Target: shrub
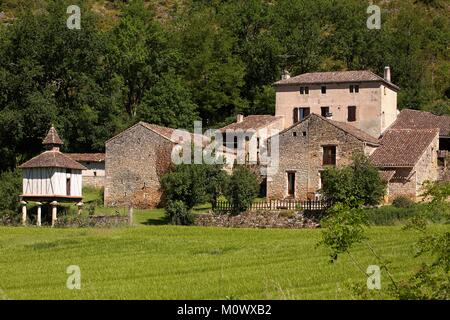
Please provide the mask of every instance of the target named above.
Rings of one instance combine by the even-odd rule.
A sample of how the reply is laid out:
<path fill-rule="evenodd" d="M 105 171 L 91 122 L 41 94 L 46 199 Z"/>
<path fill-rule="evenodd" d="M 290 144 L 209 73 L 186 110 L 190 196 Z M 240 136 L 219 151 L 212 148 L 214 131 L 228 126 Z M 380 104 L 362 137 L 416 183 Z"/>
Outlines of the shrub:
<path fill-rule="evenodd" d="M 392 205 L 398 208 L 407 208 L 411 207 L 414 203 L 411 199 L 405 196 L 398 196 L 393 200 Z"/>
<path fill-rule="evenodd" d="M 247 210 L 251 205 L 254 199 L 258 196 L 259 192 L 259 184 L 256 176 L 248 169 L 244 167 L 236 167 L 233 172 L 232 176 L 230 177 L 225 196 L 231 205 L 233 214 L 238 214 Z"/>
<path fill-rule="evenodd" d="M 354 156 L 352 165 L 341 168 L 327 168 L 322 174 L 323 186 L 322 190 L 324 197 L 334 203 L 343 203 L 353 207 L 361 205 L 378 205 L 385 193 L 385 185 L 380 178 L 377 169 L 372 165 L 367 157 L 360 154 Z"/>
<path fill-rule="evenodd" d="M 12 212 L 17 213 L 19 209 L 19 196 L 22 190 L 22 178 L 20 169 L 13 171 L 6 171 L 0 174 L 0 216 L 5 215 L 11 215 Z"/>
<path fill-rule="evenodd" d="M 187 206 L 183 201 L 177 200 L 171 200 L 167 202 L 165 209 L 165 214 L 171 224 L 180 225 L 191 225 L 194 221 L 194 217 L 191 212 Z"/>

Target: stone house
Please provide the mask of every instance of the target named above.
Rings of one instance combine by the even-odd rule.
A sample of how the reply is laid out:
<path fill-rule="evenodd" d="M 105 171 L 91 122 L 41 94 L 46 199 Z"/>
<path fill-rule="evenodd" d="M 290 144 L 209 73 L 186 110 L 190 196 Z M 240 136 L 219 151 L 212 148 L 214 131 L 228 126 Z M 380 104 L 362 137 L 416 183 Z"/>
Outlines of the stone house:
<path fill-rule="evenodd" d="M 320 72 L 302 74 L 291 78 L 287 72 L 281 80 L 275 83 L 276 97 L 275 116 L 283 116 L 285 128 L 302 120 L 312 112 L 337 121 L 350 123 L 356 127 L 378 138 L 383 131 L 395 121 L 397 114 L 397 93 L 399 88 L 391 82 L 390 68 L 386 66 L 383 78 L 367 70 L 357 71 Z"/>
<path fill-rule="evenodd" d="M 300 200 L 313 199 L 321 186 L 321 172 L 328 166 L 340 167 L 351 163 L 353 155 L 358 152 L 370 155 L 379 144 L 378 140 L 367 133 L 349 124 L 332 120 L 313 113 L 286 129 L 279 134 L 279 167 L 275 174 L 268 177 L 267 186 L 267 198 L 272 199 L 283 199 L 288 198 Z"/>
<path fill-rule="evenodd" d="M 105 153 L 64 153 L 72 159 L 83 165 L 87 169 L 82 171 L 82 177 L 84 185 L 96 188 L 103 188 L 105 181 Z"/>
<path fill-rule="evenodd" d="M 120 133 L 107 141 L 105 151 L 105 176 L 104 205 L 109 207 L 130 205 L 140 208 L 149 208 L 158 207 L 163 197 L 160 182 L 161 177 L 168 171 L 172 164 L 172 153 L 179 153 L 182 147 L 190 144 L 197 137 L 204 146 L 210 141 L 206 136 L 186 133 L 187 137 L 180 136 L 175 129 L 142 122 L 140 122 Z M 215 153 L 215 157 L 224 157 L 226 162 L 225 167 L 230 169 L 234 161 L 234 155 L 225 151 Z"/>
<path fill-rule="evenodd" d="M 386 131 L 380 140 L 380 145 L 373 153 L 370 158 L 373 164 L 379 168 L 381 178 L 387 182 L 387 187 L 386 202 L 391 202 L 398 196 L 406 196 L 415 201 L 421 200 L 422 186 L 425 181 L 435 181 L 439 179 L 437 159 L 439 144 L 439 128 L 433 128 L 431 129 L 391 129 Z"/>
<path fill-rule="evenodd" d="M 104 194 L 104 206 L 117 206 L 132 205 L 135 207 L 156 207 L 159 203 L 161 199 L 160 180 L 161 176 L 169 169 L 171 162 L 171 155 L 172 149 L 175 143 L 171 138 L 173 129 L 152 125 L 144 122 L 140 122 L 131 127 L 110 139 L 106 142 L 105 155 L 105 172 L 106 176 Z"/>

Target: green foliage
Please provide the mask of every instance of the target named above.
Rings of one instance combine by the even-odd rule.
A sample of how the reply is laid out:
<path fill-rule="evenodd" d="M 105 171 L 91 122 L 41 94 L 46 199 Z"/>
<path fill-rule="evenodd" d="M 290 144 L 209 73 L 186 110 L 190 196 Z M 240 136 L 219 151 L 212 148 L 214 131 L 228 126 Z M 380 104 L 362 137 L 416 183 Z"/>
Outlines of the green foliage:
<path fill-rule="evenodd" d="M 161 185 L 165 196 L 168 201 L 174 201 L 178 200 L 184 202 L 190 211 L 194 206 L 208 202 L 214 203 L 218 196 L 222 193 L 227 180 L 227 176 L 220 165 L 194 164 L 181 164 L 176 166 L 169 172 L 164 175 L 161 180 Z"/>
<path fill-rule="evenodd" d="M 8 16 L 7 25 L 0 24 L 0 163 L 0 171 L 13 168 L 41 151 L 41 139 L 52 122 L 65 141 L 64 151 L 73 152 L 103 151 L 107 139 L 139 120 L 175 127 L 191 128 L 193 119 L 201 118 L 208 127 L 216 127 L 237 113 L 254 114 L 274 113 L 274 91 L 271 84 L 280 78 L 281 70 L 288 69 L 294 76 L 302 72 L 359 69 L 369 69 L 381 75 L 384 65 L 392 66 L 392 81 L 401 87 L 398 99 L 400 109 L 406 107 L 426 110 L 449 115 L 450 79 L 448 50 L 450 35 L 447 7 L 439 0 L 398 0 L 382 3 L 382 30 L 367 30 L 367 4 L 357 0 L 334 1 L 324 0 L 282 0 L 274 2 L 259 0 L 237 1 L 194 1 L 176 5 L 171 1 L 155 2 L 139 1 L 105 2 L 81 0 L 82 30 L 69 30 L 66 26 L 66 8 L 72 1 L 21 1 L 3 0 L 2 8 Z"/>
<path fill-rule="evenodd" d="M 177 200 L 169 200 L 166 205 L 165 210 L 165 214 L 167 218 L 171 224 L 180 225 L 191 225 L 194 221 L 194 217 L 189 209 L 183 201 Z"/>
<path fill-rule="evenodd" d="M 5 215 L 13 215 L 17 214 L 19 207 L 19 196 L 22 190 L 22 176 L 20 170 L 16 169 L 15 171 L 6 171 L 0 174 L 0 216 Z"/>
<path fill-rule="evenodd" d="M 254 199 L 258 196 L 259 192 L 259 186 L 256 175 L 245 167 L 241 166 L 237 166 L 233 171 L 233 173 L 229 180 L 228 185 L 226 189 L 225 195 L 232 207 L 232 214 L 238 214 L 247 210 L 251 205 Z"/>
<path fill-rule="evenodd" d="M 357 207 L 360 205 L 377 205 L 381 200 L 385 192 L 385 185 L 380 178 L 377 170 L 370 162 L 368 158 L 363 155 L 356 155 L 353 159 L 353 164 L 342 168 L 328 168 L 322 172 L 322 176 L 323 186 L 322 190 L 324 197 L 334 203 L 341 203 L 349 205 L 351 207 Z"/>
<path fill-rule="evenodd" d="M 161 78 L 154 86 L 145 92 L 142 103 L 137 112 L 138 119 L 151 123 L 174 128 L 181 128 L 193 130 L 194 121 L 198 119 L 197 106 L 192 100 L 191 94 L 187 87 L 187 85 L 181 77 L 170 74 L 164 74 Z"/>
<path fill-rule="evenodd" d="M 339 203 L 335 203 L 327 212 L 328 216 L 321 220 L 321 224 L 324 228 L 322 232 L 322 241 L 319 243 L 326 246 L 331 251 L 329 253 L 331 261 L 337 260 L 339 254 L 345 253 L 349 253 L 354 244 L 359 243 L 366 239 L 364 227 L 367 225 L 367 217 L 364 210 L 361 208 L 353 208 L 347 205 Z"/>
<path fill-rule="evenodd" d="M 411 207 L 414 203 L 409 197 L 401 195 L 402 196 L 398 196 L 393 200 L 392 205 L 397 208 L 407 208 Z"/>

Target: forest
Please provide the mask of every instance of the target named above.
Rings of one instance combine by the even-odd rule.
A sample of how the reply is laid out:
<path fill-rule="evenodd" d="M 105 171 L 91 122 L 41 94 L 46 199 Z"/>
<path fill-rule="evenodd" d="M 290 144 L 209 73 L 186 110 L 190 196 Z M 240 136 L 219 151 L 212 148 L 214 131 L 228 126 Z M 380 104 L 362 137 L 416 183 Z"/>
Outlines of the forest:
<path fill-rule="evenodd" d="M 0 0 L 0 172 L 10 170 L 42 150 L 41 140 L 52 123 L 64 139 L 64 152 L 89 152 L 104 151 L 104 141 L 140 120 L 171 127 L 191 129 L 194 120 L 201 119 L 205 128 L 221 126 L 232 121 L 237 113 L 250 114 L 273 114 L 275 101 L 273 82 L 279 80 L 283 69 L 294 75 L 317 71 L 369 69 L 382 76 L 384 66 L 389 65 L 392 71 L 392 81 L 400 87 L 398 105 L 400 109 L 409 108 L 431 111 L 440 114 L 450 114 L 449 2 L 444 0 L 403 0 L 381 1 L 341 0 L 204 0 L 102 1 Z M 367 7 L 372 2 L 381 7 L 381 29 L 368 29 L 366 23 L 368 18 Z M 67 7 L 74 4 L 81 7 L 81 30 L 69 29 L 66 24 L 68 18 Z"/>

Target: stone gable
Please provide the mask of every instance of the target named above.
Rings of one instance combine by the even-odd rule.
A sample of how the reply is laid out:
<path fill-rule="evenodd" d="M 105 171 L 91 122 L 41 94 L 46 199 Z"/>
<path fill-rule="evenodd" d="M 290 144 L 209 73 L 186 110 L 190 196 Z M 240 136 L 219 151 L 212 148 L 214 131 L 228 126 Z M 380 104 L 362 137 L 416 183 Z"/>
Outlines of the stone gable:
<path fill-rule="evenodd" d="M 169 169 L 171 162 L 171 154 L 174 143 L 165 137 L 147 128 L 143 125 L 139 123 L 107 141 L 106 145 L 105 168 L 106 173 L 105 188 L 105 206 L 122 206 L 130 204 L 138 208 L 150 208 L 158 206 L 161 200 L 162 194 L 160 186 L 160 178 Z"/>

